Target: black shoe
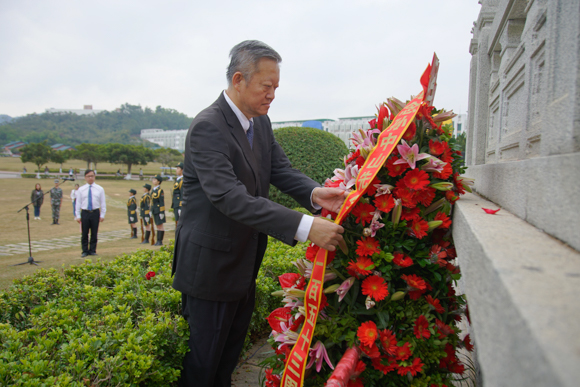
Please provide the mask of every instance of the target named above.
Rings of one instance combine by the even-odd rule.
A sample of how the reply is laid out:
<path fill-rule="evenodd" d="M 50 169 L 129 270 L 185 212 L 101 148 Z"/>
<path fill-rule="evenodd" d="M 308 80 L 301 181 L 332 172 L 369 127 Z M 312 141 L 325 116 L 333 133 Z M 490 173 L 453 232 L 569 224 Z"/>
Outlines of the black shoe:
<path fill-rule="evenodd" d="M 158 241 L 153 245 L 156 246 L 162 246 L 163 244 L 159 241 Z"/>
<path fill-rule="evenodd" d="M 95 252 L 88 252 L 88 255 L 95 256 L 99 255 Z"/>
<path fill-rule="evenodd" d="M 148 239 L 144 239 L 141 243 L 140 241 L 140 244 L 150 244 L 150 241 Z"/>
<path fill-rule="evenodd" d="M 82 257 L 87 257 L 89 254 L 87 252 L 83 252 L 81 256 Z"/>
<path fill-rule="evenodd" d="M 137 236 L 134 235 L 129 238 L 131 239 L 137 239 Z"/>

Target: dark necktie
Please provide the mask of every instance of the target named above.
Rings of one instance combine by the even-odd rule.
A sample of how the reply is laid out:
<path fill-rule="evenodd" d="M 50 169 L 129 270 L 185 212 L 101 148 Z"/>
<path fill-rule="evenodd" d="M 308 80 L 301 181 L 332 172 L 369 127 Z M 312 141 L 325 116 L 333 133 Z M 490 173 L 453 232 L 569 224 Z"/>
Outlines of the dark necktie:
<path fill-rule="evenodd" d="M 88 201 L 88 208 L 86 208 L 90 211 L 93 210 L 92 198 L 92 194 L 91 190 L 92 186 L 90 185 L 89 184 Z"/>
<path fill-rule="evenodd" d="M 254 133 L 253 122 L 249 120 L 250 124 L 248 131 L 247 129 L 246 135 L 249 142 L 251 148 L 253 149 L 253 139 Z"/>

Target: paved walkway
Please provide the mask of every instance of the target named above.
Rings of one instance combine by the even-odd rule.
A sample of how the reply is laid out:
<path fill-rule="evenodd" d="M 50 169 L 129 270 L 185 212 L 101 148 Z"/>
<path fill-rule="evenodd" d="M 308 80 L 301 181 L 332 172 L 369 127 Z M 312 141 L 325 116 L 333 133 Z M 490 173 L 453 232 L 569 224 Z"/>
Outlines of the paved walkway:
<path fill-rule="evenodd" d="M 80 235 L 68 236 L 68 237 L 48 239 L 36 241 L 31 241 L 32 253 L 43 251 L 59 249 L 71 247 L 79 247 Z M 28 254 L 29 252 L 28 242 L 22 242 L 22 243 L 3 245 L 5 246 L 0 246 L 0 256 L 9 256 L 17 254 Z M 99 244 L 127 238 L 127 228 L 122 230 L 118 230 L 102 232 L 98 232 L 98 242 Z M 172 231 L 175 229 L 175 225 L 168 221 L 165 225 L 165 231 Z"/>

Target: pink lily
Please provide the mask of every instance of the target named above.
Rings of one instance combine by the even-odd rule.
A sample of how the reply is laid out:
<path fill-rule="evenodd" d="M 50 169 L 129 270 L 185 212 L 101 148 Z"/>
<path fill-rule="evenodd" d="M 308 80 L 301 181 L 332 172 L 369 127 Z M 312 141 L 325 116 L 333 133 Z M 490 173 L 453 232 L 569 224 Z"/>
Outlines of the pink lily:
<path fill-rule="evenodd" d="M 391 194 L 391 189 L 395 188 L 391 185 L 387 184 L 375 184 L 374 187 L 378 189 L 377 190 L 375 196 L 376 197 L 386 194 Z"/>
<path fill-rule="evenodd" d="M 323 343 L 319 340 L 310 350 L 310 360 L 306 367 L 307 369 L 311 368 L 316 361 L 316 372 L 320 372 L 322 366 L 323 360 L 328 364 L 330 368 L 334 370 L 334 367 L 331 362 L 328 356 L 327 352 Z"/>
<path fill-rule="evenodd" d="M 299 337 L 299 333 L 290 330 L 288 325 L 282 321 L 280 324 L 284 332 L 279 332 L 273 331 L 272 334 L 274 337 L 275 342 L 281 343 L 278 347 L 280 349 L 284 345 L 294 345 Z"/>
<path fill-rule="evenodd" d="M 433 156 L 429 156 L 427 164 L 423 165 L 421 169 L 427 172 L 431 172 L 431 173 L 435 172 L 440 173 L 443 171 L 444 167 L 447 163 L 446 163 L 439 159 Z"/>
<path fill-rule="evenodd" d="M 350 277 L 344 281 L 339 287 L 336 291 L 336 292 L 339 296 L 339 302 L 343 301 L 342 300 L 348 292 L 354 283 L 355 279 L 354 277 Z"/>
<path fill-rule="evenodd" d="M 370 152 L 374 147 L 376 143 L 376 139 L 371 134 L 382 132 L 378 129 L 371 129 L 367 130 L 359 129 L 359 133 L 355 132 L 352 133 L 352 137 L 351 139 L 354 146 L 355 144 L 355 148 L 359 150 L 362 157 L 366 158 Z"/>
<path fill-rule="evenodd" d="M 394 162 L 394 164 L 401 164 L 408 163 L 411 169 L 415 169 L 416 163 L 418 161 L 430 157 L 430 155 L 426 153 L 419 153 L 419 149 L 417 144 L 415 144 L 411 147 L 407 144 L 405 140 L 401 140 L 402 144 L 397 146 L 397 148 L 402 158 Z"/>
<path fill-rule="evenodd" d="M 374 215 L 372 221 L 370 225 L 371 231 L 371 237 L 375 237 L 377 231 L 381 228 L 385 226 L 384 224 L 379 222 L 378 220 L 380 219 L 381 212 L 377 210 L 377 211 L 374 212 Z"/>
<path fill-rule="evenodd" d="M 434 122 L 437 123 L 443 122 L 451 119 L 457 116 L 453 111 L 448 111 L 442 110 L 441 112 L 436 115 L 432 117 Z"/>
<path fill-rule="evenodd" d="M 368 310 L 375 306 L 375 302 L 372 300 L 370 296 L 367 296 L 366 300 L 365 301 L 365 305 L 367 310 Z"/>
<path fill-rule="evenodd" d="M 406 104 L 394 97 L 390 97 L 392 98 L 388 98 L 386 104 L 390 110 L 393 115 L 395 116 L 404 108 Z"/>

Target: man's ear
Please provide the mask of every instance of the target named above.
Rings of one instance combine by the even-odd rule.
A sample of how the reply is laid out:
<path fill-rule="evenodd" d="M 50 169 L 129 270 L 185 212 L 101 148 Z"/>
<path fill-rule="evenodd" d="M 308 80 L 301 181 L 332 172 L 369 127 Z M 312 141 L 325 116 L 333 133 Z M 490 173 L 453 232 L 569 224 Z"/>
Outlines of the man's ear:
<path fill-rule="evenodd" d="M 245 83 L 245 80 L 243 75 L 241 72 L 237 72 L 233 75 L 232 80 L 232 84 L 236 91 L 240 92 L 241 91 L 242 83 L 246 84 Z"/>

